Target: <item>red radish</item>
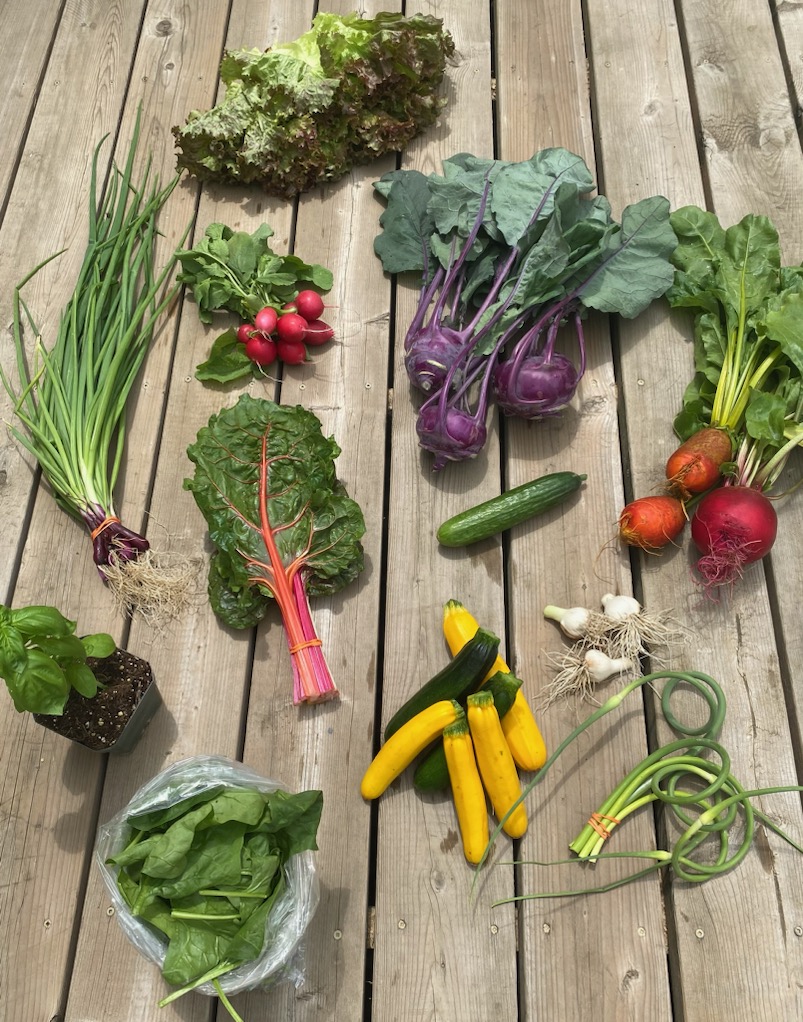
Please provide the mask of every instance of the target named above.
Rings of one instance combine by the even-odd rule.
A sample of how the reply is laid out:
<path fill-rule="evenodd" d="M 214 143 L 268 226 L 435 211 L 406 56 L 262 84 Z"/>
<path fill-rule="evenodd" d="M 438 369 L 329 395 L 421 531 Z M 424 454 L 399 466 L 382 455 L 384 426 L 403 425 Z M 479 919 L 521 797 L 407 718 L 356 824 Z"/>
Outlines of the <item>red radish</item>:
<path fill-rule="evenodd" d="M 318 319 L 314 319 L 307 323 L 305 338 L 305 344 L 314 346 L 323 344 L 329 340 L 334 336 L 334 329 L 322 320 Z"/>
<path fill-rule="evenodd" d="M 721 478 L 721 466 L 732 459 L 733 454 L 731 438 L 725 430 L 710 426 L 699 430 L 678 447 L 670 457 L 666 466 L 666 476 L 673 491 L 682 499 L 687 499 L 690 495 L 702 493 L 717 484 Z"/>
<path fill-rule="evenodd" d="M 665 495 L 654 496 L 639 498 L 631 502 L 622 510 L 618 521 L 620 538 L 629 545 L 636 546 L 648 551 L 657 550 L 671 542 L 683 529 L 687 520 L 684 504 L 677 498 Z"/>
<path fill-rule="evenodd" d="M 309 322 L 316 320 L 322 315 L 325 307 L 324 303 L 319 293 L 310 289 L 299 291 L 294 301 L 295 309 L 303 318 Z"/>
<path fill-rule="evenodd" d="M 258 332 L 256 332 L 251 335 L 246 343 L 245 348 L 246 356 L 258 365 L 265 366 L 272 364 L 277 359 L 277 344 L 270 338 Z"/>
<path fill-rule="evenodd" d="M 240 343 L 246 344 L 254 331 L 254 327 L 253 324 L 247 323 L 243 323 L 238 328 L 236 333 L 237 339 Z"/>
<path fill-rule="evenodd" d="M 279 359 L 284 362 L 294 365 L 303 363 L 306 359 L 306 349 L 303 341 L 287 341 L 280 339 L 277 345 L 277 351 Z"/>
<path fill-rule="evenodd" d="M 271 335 L 277 326 L 278 315 L 275 309 L 271 307 L 264 307 L 255 315 L 254 325 L 256 329 L 267 335 Z"/>
<path fill-rule="evenodd" d="M 306 333 L 307 322 L 304 318 L 296 313 L 287 312 L 279 317 L 276 327 L 276 331 L 280 341 L 295 342 L 304 342 Z"/>
<path fill-rule="evenodd" d="M 736 582 L 742 575 L 745 566 L 764 557 L 772 547 L 777 534 L 777 515 L 771 502 L 760 490 L 747 486 L 726 484 L 713 490 L 702 499 L 696 509 L 691 524 L 692 539 L 702 555 L 696 565 L 707 589 Z"/>

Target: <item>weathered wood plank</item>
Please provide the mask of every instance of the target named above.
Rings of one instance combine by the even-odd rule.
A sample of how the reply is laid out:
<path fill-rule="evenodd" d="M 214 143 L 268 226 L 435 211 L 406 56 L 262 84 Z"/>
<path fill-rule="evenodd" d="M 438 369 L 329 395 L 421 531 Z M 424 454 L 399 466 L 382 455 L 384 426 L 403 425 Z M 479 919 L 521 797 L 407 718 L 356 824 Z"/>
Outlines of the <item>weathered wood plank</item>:
<path fill-rule="evenodd" d="M 692 889 L 673 883 L 665 915 L 654 881 L 597 897 L 492 909 L 489 903 L 514 891 L 576 885 L 575 868 L 489 869 L 472 905 L 451 802 L 419 797 L 406 777 L 373 810 L 359 799 L 358 782 L 371 754 L 376 698 L 382 721 L 448 658 L 439 630 L 442 602 L 457 596 L 499 634 L 535 705 L 548 676 L 543 653 L 564 641 L 542 614 L 544 602 L 594 603 L 604 591 L 637 589 L 651 609 L 671 609 L 693 634 L 681 662 L 719 678 L 730 703 L 723 739 L 745 784 L 795 783 L 794 744 L 803 724 L 799 685 L 803 642 L 795 609 L 802 595 L 800 498 L 779 501 L 779 540 L 766 565 L 752 567 L 729 603 L 705 603 L 690 580 L 693 556 L 685 547 L 633 562 L 610 540 L 624 492 L 655 492 L 674 441 L 670 426 L 692 368 L 688 322 L 659 303 L 633 323 L 588 319 L 589 366 L 572 414 L 543 424 L 489 423 L 490 442 L 478 461 L 434 475 L 415 438 L 416 399 L 403 372 L 402 340 L 417 300 L 416 282 L 386 280 L 371 248 L 382 206 L 370 183 L 395 161 L 390 157 L 304 197 L 298 207 L 239 189 L 203 188 L 196 230 L 217 219 L 250 230 L 267 220 L 276 243 L 335 270 L 332 317 L 341 337 L 306 366 L 284 371 L 281 388 L 254 383 L 247 389 L 311 407 L 340 444 L 339 475 L 367 514 L 367 569 L 356 585 L 312 609 L 342 696 L 336 705 L 293 708 L 286 642 L 275 614 L 253 635 L 222 629 L 201 592 L 193 613 L 162 634 L 118 619 L 89 559 L 87 535 L 58 510 L 5 430 L 0 441 L 0 592 L 16 602 L 56 602 L 86 630 L 109 629 L 153 662 L 166 703 L 134 755 L 108 763 L 70 747 L 0 701 L 0 989 L 5 1010 L 19 1018 L 182 1020 L 228 1022 L 221 1005 L 198 995 L 158 1010 L 165 983 L 123 937 L 89 854 L 96 818 L 106 819 L 166 763 L 201 752 L 232 755 L 293 787 L 322 786 L 325 808 L 317 860 L 323 895 L 302 959 L 305 984 L 236 997 L 242 1017 L 360 1019 L 366 990 L 375 1021 L 571 1018 L 593 1005 L 600 1019 L 644 1019 L 793 1018 L 803 1014 L 795 926 L 802 907 L 799 855 L 761 827 L 755 847 L 732 875 Z M 797 130 L 802 79 L 801 0 L 732 0 L 729 4 L 623 0 L 472 5 L 424 1 L 411 7 L 443 17 L 459 46 L 442 123 L 403 153 L 401 165 L 431 171 L 459 150 L 519 159 L 546 145 L 563 145 L 585 156 L 615 208 L 660 191 L 675 205 L 709 202 L 727 224 L 750 212 L 768 213 L 780 230 L 785 262 L 801 261 L 803 167 Z M 27 269 L 66 244 L 69 251 L 31 283 L 26 295 L 48 339 L 69 291 L 85 242 L 89 157 L 101 134 L 111 132 L 103 162 L 127 143 L 138 98 L 144 99 L 143 148 L 153 148 L 165 177 L 175 166 L 170 126 L 213 99 L 221 46 L 260 46 L 301 34 L 316 9 L 354 10 L 345 0 L 212 3 L 10 3 L 0 13 L 5 52 L 0 106 L 7 142 L 0 167 L 0 316 L 8 331 L 13 286 Z M 160 336 L 137 389 L 119 504 L 135 526 L 145 522 L 154 544 L 206 560 L 205 523 L 181 483 L 191 469 L 185 449 L 211 414 L 245 390 L 204 388 L 192 374 L 219 330 L 203 328 L 189 299 Z M 635 702 L 582 742 L 530 801 L 534 823 L 519 851 L 527 857 L 557 858 L 595 804 L 645 750 L 642 702 Z M 526 479 L 563 467 L 589 473 L 583 493 L 562 508 L 470 551 L 438 550 L 433 531 L 447 515 Z M 165 254 L 192 215 L 198 185 L 187 179 L 164 212 Z M 761 807 L 799 839 L 802 831 L 798 796 L 772 796 Z M 651 815 L 644 812 L 616 836 L 610 850 L 655 844 Z M 575 708 L 555 707 L 538 716 L 551 748 L 578 718 Z M 602 863 L 581 875 L 595 884 L 630 866 Z M 803 469 L 797 456 L 785 476 L 793 484 Z M 369 14 L 389 5 L 372 0 L 358 7 Z M 7 332 L 2 366 L 12 364 Z M 367 896 L 376 880 L 375 918 Z M 493 65 L 498 103 L 490 103 Z"/>
<path fill-rule="evenodd" d="M 514 914 L 509 906 L 494 910 L 490 902 L 513 891 L 510 868 L 495 871 L 472 904 L 468 896 L 472 873 L 464 860 L 451 800 L 417 796 L 408 776 L 393 785 L 379 803 L 375 947 L 372 992 L 373 1017 L 381 1020 L 494 1018 L 500 1020 L 517 1019 Z M 442 606 L 450 597 L 461 599 L 486 626 L 503 633 L 501 556 L 499 549 L 487 549 L 469 558 L 460 551 L 439 550 L 433 534 L 439 523 L 462 508 L 499 492 L 499 442 L 492 428 L 486 450 L 472 463 L 448 466 L 438 475 L 431 474 L 431 458 L 417 449 L 415 418 L 420 401 L 411 392 L 403 367 L 403 339 L 417 302 L 417 282 L 402 281 L 397 288 L 385 649 L 382 707 L 383 723 L 414 690 L 448 661 L 441 633 Z M 455 66 L 449 70 L 449 102 L 437 131 L 431 130 L 403 154 L 402 166 L 440 174 L 442 159 L 462 151 L 492 156 L 489 6 L 448 2 L 424 10 L 442 17 L 457 46 Z M 500 856 L 509 855 L 509 842 L 500 842 Z"/>
<path fill-rule="evenodd" d="M 274 691 L 284 694 L 290 690 L 286 645 L 276 617 L 267 636 L 270 650 L 270 675 L 259 650 L 254 668 L 253 636 L 222 627 L 201 591 L 196 609 L 161 635 L 151 633 L 140 621 L 133 622 L 131 641 L 142 645 L 154 665 L 166 706 L 152 724 L 140 747 L 123 762 L 109 764 L 99 818 L 109 819 L 141 784 L 172 762 L 195 754 L 221 754 L 239 760 L 252 668 L 273 686 L 273 660 L 278 661 Z M 195 367 L 205 356 L 215 336 L 234 320 L 224 315 L 208 328 L 200 324 L 192 298 L 186 297 L 182 310 L 151 510 L 175 548 L 200 561 L 205 579 L 209 552 L 205 523 L 190 494 L 182 490 L 183 481 L 193 470 L 185 452 L 200 428 L 224 405 L 233 404 L 244 390 L 272 397 L 272 389 L 259 381 L 225 388 L 207 387 L 194 378 Z M 210 1019 L 215 1013 L 215 1002 L 200 995 L 189 996 L 160 1010 L 156 1002 L 169 991 L 157 968 L 140 957 L 123 936 L 115 920 L 106 916 L 108 897 L 95 870 L 90 876 L 67 1016 L 76 1019 L 114 1013 L 115 1005 L 137 1003 L 138 1019 Z M 209 107 L 214 100 L 218 66 L 224 39 L 230 48 L 263 44 L 298 35 L 309 23 L 312 9 L 292 2 L 266 4 L 246 1 L 234 4 L 230 16 L 215 2 L 195 6 L 189 20 L 177 9 L 164 9 L 159 18 L 169 21 L 183 53 L 194 53 L 193 67 L 200 91 L 175 96 L 161 123 L 181 124 L 191 109 Z M 199 237 L 208 223 L 223 222 L 236 229 L 253 230 L 265 220 L 274 228 L 273 248 L 287 252 L 293 224 L 293 205 L 254 192 L 245 205 L 241 188 L 204 187 L 194 233 Z M 97 960 L 115 964 L 98 977 Z M 166 101 L 155 88 L 148 105 Z M 142 52 L 143 70 L 153 64 L 153 57 Z M 262 763 L 248 759 L 250 765 L 260 769 Z"/>
<path fill-rule="evenodd" d="M 141 10 L 135 5 L 98 4 L 67 12 L 62 20 L 0 234 L 0 285 L 4 322 L 9 322 L 11 293 L 21 274 L 64 246 L 69 250 L 33 280 L 25 295 L 45 339 L 51 336 L 83 255 L 87 234 L 87 210 L 91 153 L 103 133 L 116 131 L 130 61 L 139 33 Z M 0 917 L 3 947 L 0 985 L 7 1010 L 20 1017 L 52 1017 L 60 1012 L 86 861 L 85 852 L 93 823 L 101 759 L 66 744 L 34 724 L 28 715 L 16 715 L 9 699 L 0 703 L 3 838 Z M 55 507 L 49 494 L 42 489 L 14 594 L 15 604 L 46 602 L 56 604 L 69 616 L 80 620 L 86 632 L 101 627 L 120 633 L 89 557 L 87 537 Z M 2 591 L 8 591 L 32 484 L 31 468 L 4 431 L 2 442 L 4 479 L 0 565 Z M 62 131 L 66 95 L 73 111 L 69 132 Z M 6 368 L 12 364 L 11 344 L 5 343 L 2 355 Z M 58 202 L 35 202 L 31 196 L 58 196 Z M 6 394 L 2 394 L 3 419 L 10 418 Z"/>
<path fill-rule="evenodd" d="M 742 1014 L 761 1019 L 795 1017 L 800 1010 L 795 947 L 788 946 L 785 919 L 799 913 L 800 861 L 783 844 L 759 828 L 758 845 L 733 874 L 700 886 L 673 885 L 672 956 L 676 966 L 675 987 L 686 1020 Z M 746 787 L 793 783 L 795 775 L 766 590 L 760 565 L 750 570 L 730 600 L 715 605 L 703 600 L 690 578 L 691 553 L 683 546 L 661 557 L 641 559 L 641 580 L 648 608 L 674 608 L 693 636 L 683 658 L 686 665 L 709 673 L 722 682 L 728 701 L 728 717 L 721 739 L 733 758 L 733 772 Z M 640 64 L 632 58 L 645 38 L 654 37 L 656 47 L 667 47 L 675 22 L 671 7 L 647 11 L 633 2 L 590 4 L 591 53 L 605 171 L 612 199 L 618 206 L 634 198 L 635 186 L 666 193 L 675 206 L 691 201 L 704 204 L 702 181 L 693 164 L 683 77 L 672 47 L 663 59 Z M 736 3 L 723 19 L 711 4 L 683 4 L 683 17 L 712 190 L 731 211 L 753 208 L 760 195 L 765 211 L 781 211 L 793 197 L 782 144 L 763 165 L 755 145 L 765 128 L 781 140 L 776 119 L 783 104 L 781 91 L 771 72 L 778 58 L 759 5 Z M 623 394 L 627 420 L 634 493 L 654 492 L 673 442 L 670 426 L 691 371 L 691 353 L 682 340 L 689 327 L 656 308 L 644 322 L 620 324 Z M 762 799 L 762 809 L 800 835 L 799 808 L 793 795 Z M 603 58 L 615 50 L 616 60 Z"/>
<path fill-rule="evenodd" d="M 91 153 L 103 134 L 115 132 L 143 4 L 127 5 L 123 12 L 116 2 L 99 8 L 89 5 L 81 11 L 71 9 L 61 21 L 0 231 L 0 317 L 6 337 L 1 353 L 3 368 L 14 377 L 10 326 L 13 290 L 27 272 L 62 248 L 66 251 L 37 275 L 25 289 L 24 297 L 46 342 L 52 334 L 83 255 L 86 239 Z M 30 462 L 4 427 L 0 440 L 0 477 L 3 499 L 0 503 L 0 592 L 7 594 L 26 522 L 25 513 L 33 489 Z M 11 406 L 4 389 L 0 388 L 0 408 L 4 422 L 11 419 Z M 63 130 L 65 101 L 73 111 L 69 133 Z M 103 156 L 108 161 L 112 149 L 108 146 Z"/>
<path fill-rule="evenodd" d="M 15 172 L 26 130 L 38 98 L 39 87 L 62 13 L 62 5 L 45 0 L 34 0 L 32 4 L 20 5 L 5 3 L 0 10 L 0 37 L 3 41 L 4 58 L 0 70 L 0 122 L 3 126 L 4 141 L 2 158 L 0 162 L 0 210 L 2 208 Z"/>
<path fill-rule="evenodd" d="M 800 628 L 797 607 L 803 595 L 803 569 L 800 562 L 797 540 L 801 527 L 799 498 L 780 502 L 778 507 L 780 540 L 770 557 L 771 579 L 777 599 L 775 615 L 781 649 L 781 665 L 786 675 L 787 700 L 796 723 L 792 741 L 802 733 L 803 715 L 801 668 L 803 664 L 803 632 Z M 795 124 L 799 126 L 803 99 L 803 3 L 798 0 L 776 0 L 775 7 L 782 51 L 792 83 L 791 112 Z M 774 217 L 781 234 L 782 255 L 784 263 L 793 264 L 803 261 L 803 241 L 801 237 L 799 202 L 793 201 Z M 790 460 L 777 488 L 779 492 L 795 493 L 803 472 L 803 458 L 798 451 Z"/>
<path fill-rule="evenodd" d="M 379 208 L 371 182 L 396 165 L 392 154 L 373 164 L 356 168 L 339 181 L 316 188 L 300 197 L 293 249 L 305 259 L 323 263 L 334 272 L 335 286 L 325 300 L 331 307 L 323 317 L 337 329 L 335 341 L 312 352 L 311 363 L 284 371 L 280 397 L 282 404 L 300 403 L 320 417 L 325 434 L 334 436 L 343 451 L 337 462 L 338 477 L 362 509 L 366 521 L 365 548 L 366 568 L 358 581 L 333 598 L 312 600 L 312 612 L 340 696 L 338 701 L 308 708 L 293 707 L 290 696 L 291 675 L 283 637 L 275 619 L 259 645 L 251 689 L 244 758 L 263 772 L 297 788 L 317 787 L 323 791 L 324 807 L 316 857 L 322 899 L 304 945 L 302 988 L 284 983 L 268 994 L 256 993 L 234 1001 L 242 1016 L 327 1020 L 361 1019 L 365 992 L 368 878 L 372 870 L 370 830 L 372 808 L 359 797 L 359 781 L 370 760 L 377 687 L 382 568 L 388 368 L 390 339 L 390 287 L 372 250 Z M 344 14 L 354 11 L 353 3 L 322 3 L 318 9 Z M 365 17 L 391 8 L 386 3 L 369 3 L 360 8 Z"/>
<path fill-rule="evenodd" d="M 527 681 L 534 704 L 552 675 L 541 651 L 567 646 L 557 627 L 543 619 L 544 605 L 599 607 L 605 592 L 632 592 L 627 559 L 612 541 L 622 494 L 616 391 L 608 326 L 603 317 L 592 314 L 585 322 L 589 364 L 571 409 L 556 418 L 531 423 L 507 421 L 507 486 L 514 486 L 551 471 L 570 470 L 589 475 L 580 498 L 511 533 L 509 552 L 509 612 L 514 638 L 514 669 Z M 622 888 L 598 898 L 524 902 L 520 907 L 520 919 L 525 1019 L 579 1017 L 590 1002 L 603 1019 L 671 1018 L 666 968 L 663 908 L 658 882 Z M 599 177 L 605 168 L 595 164 L 586 63 L 582 5 L 554 1 L 532 8 L 509 2 L 497 4 L 497 38 L 502 56 L 497 65 L 501 157 L 523 160 L 542 147 L 561 146 L 579 154 Z M 546 780 L 528 799 L 533 823 L 519 850 L 523 861 L 566 859 L 568 843 L 626 770 L 625 764 L 646 754 L 645 724 L 638 704 L 613 715 L 564 754 Z M 521 868 L 518 889 L 524 892 L 595 886 L 632 872 L 632 864 L 625 861 L 588 871 L 571 864 L 549 870 L 526 865 Z M 537 715 L 552 750 L 591 708 L 571 702 L 553 705 Z M 654 847 L 652 820 L 647 814 L 631 824 L 628 846 Z M 576 340 L 570 336 L 562 348 L 575 362 L 578 356 Z M 632 59 L 651 58 L 641 40 Z M 566 961 L 583 962 L 585 967 L 566 972 Z M 604 691 L 612 692 L 618 681 L 613 678 Z"/>

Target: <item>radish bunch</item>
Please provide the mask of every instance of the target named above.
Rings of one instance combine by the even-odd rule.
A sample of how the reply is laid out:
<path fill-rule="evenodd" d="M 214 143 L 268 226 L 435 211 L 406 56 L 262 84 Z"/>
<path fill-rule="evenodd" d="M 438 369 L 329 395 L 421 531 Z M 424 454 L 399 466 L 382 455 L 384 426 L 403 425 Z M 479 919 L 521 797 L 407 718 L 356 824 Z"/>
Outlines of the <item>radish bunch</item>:
<path fill-rule="evenodd" d="M 311 290 L 302 290 L 278 311 L 271 306 L 264 307 L 256 314 L 253 323 L 244 322 L 237 330 L 237 339 L 245 345 L 245 352 L 249 359 L 260 367 L 266 367 L 278 360 L 291 365 L 300 364 L 307 360 L 307 347 L 321 345 L 334 336 L 334 330 L 320 318 L 325 308 L 323 300 L 318 292 Z"/>

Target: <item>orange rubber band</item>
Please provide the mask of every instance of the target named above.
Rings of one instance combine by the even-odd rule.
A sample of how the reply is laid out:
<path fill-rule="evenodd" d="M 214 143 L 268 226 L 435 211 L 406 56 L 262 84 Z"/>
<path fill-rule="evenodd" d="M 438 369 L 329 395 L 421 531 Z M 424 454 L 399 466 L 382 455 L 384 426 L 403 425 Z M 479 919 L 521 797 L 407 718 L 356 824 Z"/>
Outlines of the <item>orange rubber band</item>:
<path fill-rule="evenodd" d="M 620 819 L 595 812 L 590 817 L 588 824 L 604 841 L 610 836 L 611 828 L 606 827 L 604 820 L 613 826 L 621 822 Z"/>
<path fill-rule="evenodd" d="M 289 647 L 290 654 L 294 654 L 304 648 L 314 646 L 321 646 L 323 641 L 319 638 L 313 638 Z"/>
<path fill-rule="evenodd" d="M 121 522 L 119 518 L 115 516 L 108 516 L 93 530 L 91 530 L 90 535 L 93 540 L 112 524 Z"/>

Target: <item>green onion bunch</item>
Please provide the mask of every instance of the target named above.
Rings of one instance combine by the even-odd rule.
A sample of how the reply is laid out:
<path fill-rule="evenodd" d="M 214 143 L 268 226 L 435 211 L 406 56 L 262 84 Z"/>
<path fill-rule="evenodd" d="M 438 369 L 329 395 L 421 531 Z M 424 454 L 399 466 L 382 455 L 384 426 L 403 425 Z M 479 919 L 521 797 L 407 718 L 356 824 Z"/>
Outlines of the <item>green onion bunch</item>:
<path fill-rule="evenodd" d="M 164 188 L 152 175 L 150 158 L 137 184 L 132 177 L 140 129 L 140 109 L 123 169 L 114 164 L 102 195 L 98 200 L 98 163 L 105 136 L 93 152 L 90 183 L 88 244 L 74 288 L 62 313 L 53 343 L 47 348 L 21 293 L 28 282 L 61 251 L 38 264 L 15 288 L 13 299 L 13 333 L 18 381 L 15 386 L 0 366 L 0 376 L 22 428 L 11 427 L 12 434 L 35 458 L 60 507 L 85 525 L 92 538 L 94 561 L 105 581 L 125 575 L 127 566 L 140 562 L 150 547 L 147 538 L 122 524 L 115 509 L 114 491 L 124 454 L 126 426 L 126 403 L 152 341 L 157 321 L 176 296 L 179 284 L 166 284 L 176 261 L 175 253 L 160 272 L 154 268 L 158 215 L 179 180 L 177 175 Z M 148 571 L 144 589 L 139 578 L 137 601 L 147 602 L 147 588 L 157 580 Z M 28 327 L 36 338 L 29 366 L 24 337 Z M 140 567 L 158 565 L 147 556 Z"/>

